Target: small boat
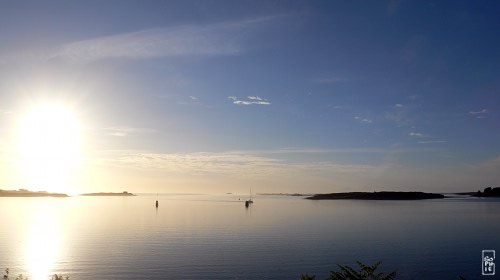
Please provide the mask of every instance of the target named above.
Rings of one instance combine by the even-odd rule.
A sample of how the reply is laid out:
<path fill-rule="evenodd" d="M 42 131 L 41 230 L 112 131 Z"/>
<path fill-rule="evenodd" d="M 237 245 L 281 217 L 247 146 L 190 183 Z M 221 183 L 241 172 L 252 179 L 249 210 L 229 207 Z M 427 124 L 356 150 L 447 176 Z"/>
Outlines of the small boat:
<path fill-rule="evenodd" d="M 158 193 L 157 195 L 157 199 L 155 205 L 157 209 L 159 206 L 158 197 Z"/>
<path fill-rule="evenodd" d="M 250 197 L 249 199 L 245 201 L 245 207 L 248 208 L 250 204 L 253 204 L 252 193 L 251 188 L 250 190 Z"/>

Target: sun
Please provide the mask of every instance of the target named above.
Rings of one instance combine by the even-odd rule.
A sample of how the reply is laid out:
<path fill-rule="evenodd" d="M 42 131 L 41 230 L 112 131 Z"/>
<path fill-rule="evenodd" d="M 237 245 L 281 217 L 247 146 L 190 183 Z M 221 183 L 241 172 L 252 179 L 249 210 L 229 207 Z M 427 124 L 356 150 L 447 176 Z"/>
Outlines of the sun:
<path fill-rule="evenodd" d="M 70 186 L 68 186 L 72 171 L 78 163 L 80 147 L 80 126 L 75 113 L 68 107 L 61 104 L 38 104 L 30 109 L 21 119 L 19 123 L 18 143 L 18 151 L 20 162 L 20 170 L 24 177 L 25 183 L 28 184 L 27 188 L 34 190 L 41 190 L 57 192 L 66 192 Z"/>

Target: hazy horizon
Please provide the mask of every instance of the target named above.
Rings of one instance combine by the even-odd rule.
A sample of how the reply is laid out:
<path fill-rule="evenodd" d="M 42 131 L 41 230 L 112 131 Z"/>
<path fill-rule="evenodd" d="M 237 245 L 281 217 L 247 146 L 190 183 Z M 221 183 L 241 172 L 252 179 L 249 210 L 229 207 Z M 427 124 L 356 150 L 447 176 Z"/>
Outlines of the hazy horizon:
<path fill-rule="evenodd" d="M 500 3 L 496 1 L 378 1 L 370 2 L 308 1 L 10 1 L 0 3 L 0 155 L 0 189 L 24 189 L 68 193 L 89 193 L 98 191 L 144 193 L 247 193 L 250 188 L 256 193 L 310 193 L 385 190 L 439 192 L 460 192 L 500 186 L 500 102 L 499 55 Z"/>

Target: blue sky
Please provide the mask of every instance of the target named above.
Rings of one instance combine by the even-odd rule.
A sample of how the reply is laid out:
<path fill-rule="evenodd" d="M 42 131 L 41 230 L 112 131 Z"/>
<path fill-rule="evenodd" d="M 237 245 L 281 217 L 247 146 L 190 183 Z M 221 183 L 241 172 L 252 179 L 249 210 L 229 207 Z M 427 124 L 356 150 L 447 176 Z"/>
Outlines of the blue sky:
<path fill-rule="evenodd" d="M 73 109 L 82 124 L 82 142 L 81 167 L 67 184 L 75 191 L 102 189 L 142 192 L 245 192 L 250 186 L 258 192 L 313 192 L 373 190 L 467 191 L 500 184 L 500 97 L 499 93 L 500 5 L 497 1 L 102 1 L 11 1 L 0 3 L 0 132 L 4 136 L 0 141 L 3 171 L 2 188 L 23 185 L 22 180 L 13 175 L 16 122 L 25 107 L 38 102 L 61 103 Z"/>

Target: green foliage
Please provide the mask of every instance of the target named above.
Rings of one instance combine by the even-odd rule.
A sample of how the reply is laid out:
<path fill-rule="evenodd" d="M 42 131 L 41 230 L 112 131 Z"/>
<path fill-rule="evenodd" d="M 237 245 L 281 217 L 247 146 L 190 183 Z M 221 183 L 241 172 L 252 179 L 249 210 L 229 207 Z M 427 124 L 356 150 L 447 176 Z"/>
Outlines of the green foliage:
<path fill-rule="evenodd" d="M 54 274 L 51 278 L 51 280 L 69 280 L 69 277 L 68 276 L 64 278 L 62 277 L 64 276 L 60 275 Z"/>
<path fill-rule="evenodd" d="M 9 272 L 10 272 L 9 268 L 6 268 L 5 271 L 5 275 L 4 273 L 3 278 L 4 280 L 8 280 L 10 279 L 9 276 Z M 20 274 L 14 279 L 17 280 L 29 280 L 29 278 L 27 277 L 25 277 L 21 274 Z"/>
<path fill-rule="evenodd" d="M 360 268 L 360 271 L 356 271 L 356 270 L 348 266 L 344 265 L 338 265 L 341 271 L 332 271 L 327 279 L 328 280 L 369 280 L 367 279 L 374 280 L 391 280 L 395 279 L 396 275 L 395 271 L 388 274 L 382 273 L 376 273 L 376 271 L 381 262 L 378 262 L 372 265 L 366 265 L 358 261 L 357 262 Z"/>
<path fill-rule="evenodd" d="M 51 278 L 51 280 L 69 280 L 69 277 L 64 277 L 61 275 L 54 274 Z M 5 273 L 3 276 L 3 280 L 10 280 L 9 276 L 9 272 L 10 272 L 9 268 L 7 268 L 5 269 Z M 17 280 L 28 280 L 30 279 L 26 276 L 22 276 L 24 275 L 20 274 L 14 279 Z"/>
<path fill-rule="evenodd" d="M 395 279 L 396 275 L 395 271 L 388 274 L 382 273 L 376 273 L 376 271 L 381 262 L 378 262 L 372 265 L 366 265 L 358 261 L 357 263 L 361 269 L 358 271 L 346 265 L 337 264 L 341 271 L 331 271 L 330 275 L 325 280 L 391 280 Z M 300 280 L 315 280 L 315 275 L 302 274 Z"/>
<path fill-rule="evenodd" d="M 300 280 L 315 280 L 315 275 L 309 276 L 311 275 L 306 274 L 302 274 Z"/>
<path fill-rule="evenodd" d="M 337 264 L 341 271 L 331 271 L 330 276 L 325 280 L 392 280 L 396 278 L 396 273 L 395 271 L 388 274 L 380 272 L 381 273 L 375 273 L 381 263 L 382 262 L 378 262 L 372 265 L 366 265 L 358 261 L 357 262 L 361 270 L 357 271 L 349 266 Z M 315 280 L 315 275 L 302 274 L 300 280 Z M 462 276 L 458 276 L 458 280 L 467 280 Z"/>

